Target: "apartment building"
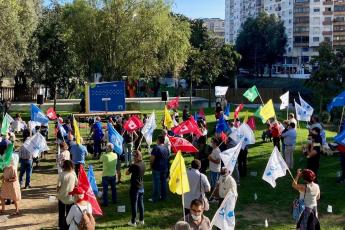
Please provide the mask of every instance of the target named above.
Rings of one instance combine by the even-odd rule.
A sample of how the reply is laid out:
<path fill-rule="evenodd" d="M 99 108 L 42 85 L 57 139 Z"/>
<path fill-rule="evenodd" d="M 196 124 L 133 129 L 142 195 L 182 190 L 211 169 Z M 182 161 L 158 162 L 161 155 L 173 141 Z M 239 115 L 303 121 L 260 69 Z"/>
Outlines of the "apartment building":
<path fill-rule="evenodd" d="M 203 18 L 203 24 L 211 34 L 217 37 L 222 37 L 223 39 L 225 34 L 224 29 L 224 20 L 219 18 Z"/>

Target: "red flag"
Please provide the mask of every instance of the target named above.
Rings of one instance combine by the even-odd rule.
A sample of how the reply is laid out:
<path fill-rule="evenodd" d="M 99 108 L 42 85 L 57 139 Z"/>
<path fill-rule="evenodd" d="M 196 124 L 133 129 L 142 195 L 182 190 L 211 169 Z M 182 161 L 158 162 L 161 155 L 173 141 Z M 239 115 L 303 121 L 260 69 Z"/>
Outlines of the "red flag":
<path fill-rule="evenodd" d="M 83 165 L 80 165 L 78 180 L 78 186 L 80 186 L 85 192 L 86 190 L 87 201 L 91 204 L 92 208 L 92 214 L 95 215 L 102 215 L 102 211 L 99 205 L 88 180 L 87 176 L 83 167 Z"/>
<path fill-rule="evenodd" d="M 222 131 L 221 133 L 221 137 L 220 135 L 222 142 L 224 142 L 226 144 L 228 140 L 228 136 Z"/>
<path fill-rule="evenodd" d="M 132 116 L 125 122 L 124 127 L 125 130 L 131 132 L 143 127 L 144 125 L 142 121 L 136 116 L 132 115 L 134 116 Z"/>
<path fill-rule="evenodd" d="M 187 120 L 183 122 L 177 126 L 171 129 L 177 135 L 189 134 L 190 133 L 194 134 L 198 137 L 202 136 L 202 133 L 199 128 L 193 116 L 189 116 L 191 117 Z"/>
<path fill-rule="evenodd" d="M 170 100 L 167 104 L 167 108 L 170 109 L 178 108 L 179 104 L 179 97 L 175 97 L 177 98 Z"/>
<path fill-rule="evenodd" d="M 57 116 L 55 111 L 53 107 L 52 107 L 48 108 L 48 109 L 46 113 L 47 117 L 51 120 L 53 120 L 57 119 Z"/>
<path fill-rule="evenodd" d="M 243 108 L 243 104 L 242 103 L 236 107 L 234 114 L 234 119 L 238 118 L 239 113 Z"/>
<path fill-rule="evenodd" d="M 255 120 L 254 116 L 251 116 L 246 123 L 247 123 L 248 126 L 253 130 L 255 130 L 256 129 Z"/>
<path fill-rule="evenodd" d="M 169 140 L 171 143 L 171 147 L 173 152 L 176 153 L 179 151 L 189 153 L 193 153 L 198 152 L 198 149 L 191 144 L 190 142 L 183 138 L 177 137 L 168 136 Z"/>

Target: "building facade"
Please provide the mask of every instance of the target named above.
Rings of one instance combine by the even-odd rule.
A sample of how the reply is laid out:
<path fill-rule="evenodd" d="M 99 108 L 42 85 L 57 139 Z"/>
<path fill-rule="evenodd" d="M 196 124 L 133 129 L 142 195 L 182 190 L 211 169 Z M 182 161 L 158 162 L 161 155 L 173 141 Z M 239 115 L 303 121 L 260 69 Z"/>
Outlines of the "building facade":
<path fill-rule="evenodd" d="M 224 24 L 224 20 L 219 18 L 202 18 L 204 27 L 206 27 L 208 32 L 209 32 L 210 37 L 216 38 L 220 40 L 222 42 L 224 42 L 224 38 L 225 34 L 224 29 L 225 28 Z"/>

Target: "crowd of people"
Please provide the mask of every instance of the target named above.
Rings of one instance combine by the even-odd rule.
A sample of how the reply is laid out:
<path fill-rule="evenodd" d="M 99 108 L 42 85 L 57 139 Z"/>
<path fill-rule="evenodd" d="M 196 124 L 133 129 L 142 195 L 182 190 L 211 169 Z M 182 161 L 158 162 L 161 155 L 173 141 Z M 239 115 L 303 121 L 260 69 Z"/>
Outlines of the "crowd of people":
<path fill-rule="evenodd" d="M 138 130 L 131 132 L 124 129 L 124 124 L 129 116 L 111 116 L 103 120 L 99 116 L 89 120 L 90 131 L 88 140 L 84 143 L 83 139 L 77 144 L 72 123 L 69 118 L 64 120 L 58 115 L 57 123 L 62 126 L 67 135 L 65 136 L 57 126 L 56 133 L 58 148 L 56 159 L 58 171 L 57 196 L 58 200 L 59 229 L 78 229 L 80 224 L 85 222 L 87 217 L 94 222 L 92 215 L 92 209 L 85 191 L 78 184 L 78 177 L 80 166 L 85 164 L 86 155 L 90 154 L 102 164 L 102 193 L 96 195 L 102 196 L 101 202 L 103 206 L 109 206 L 108 191 L 110 186 L 111 200 L 112 205 L 117 203 L 117 186 L 122 183 L 121 176 L 121 168 L 126 167 L 126 175 L 130 175 L 130 184 L 129 195 L 131 206 L 131 218 L 127 224 L 131 226 L 144 225 L 144 175 L 146 170 L 141 150 L 143 146 L 142 139 L 142 133 Z M 229 129 L 226 133 L 226 140 L 218 133 L 213 134 L 213 127 L 208 127 L 205 115 L 200 114 L 195 118 L 202 135 L 198 137 L 186 134 L 185 138 L 195 145 L 198 150 L 187 172 L 190 189 L 184 196 L 185 218 L 177 222 L 173 229 L 210 229 L 210 219 L 203 213 L 209 209 L 209 203 L 218 203 L 219 207 L 229 191 L 238 196 L 237 188 L 240 184 L 240 178 L 247 177 L 248 146 L 240 150 L 234 172 L 230 172 L 224 165 L 221 159 L 220 153 L 237 145 L 237 141 L 232 139 L 230 134 L 242 124 L 238 118 L 233 121 L 228 120 Z M 291 186 L 300 193 L 299 200 L 303 200 L 305 207 L 298 215 L 296 220 L 298 229 L 309 229 L 310 225 L 318 226 L 317 201 L 320 197 L 320 188 L 318 184 L 321 151 L 325 141 L 325 132 L 317 117 L 313 115 L 308 127 L 309 131 L 307 144 L 303 148 L 303 153 L 307 159 L 307 164 L 304 170 L 299 169 Z M 21 189 L 31 189 L 30 180 L 34 158 L 33 154 L 22 145 L 18 149 L 18 156 L 20 164 L 19 177 L 17 174 L 16 161 L 14 156 L 9 166 L 4 168 L 0 195 L 2 206 L 1 213 L 5 212 L 5 205 L 7 201 L 13 202 L 16 209 L 14 215 L 19 215 L 19 202 L 21 198 Z M 176 135 L 163 125 L 163 130 L 150 152 L 149 164 L 152 171 L 152 197 L 147 201 L 155 203 L 167 200 L 170 161 L 173 157 L 168 136 Z M 298 123 L 291 112 L 288 119 L 280 122 L 275 117 L 267 121 L 267 129 L 263 134 L 263 140 L 271 138 L 273 143 L 282 153 L 289 169 L 295 169 L 293 157 L 297 141 L 297 129 Z M 109 122 L 124 139 L 122 152 L 116 152 L 103 126 L 103 122 Z M 13 148 L 15 135 L 11 132 L 3 137 L 0 143 L 0 154 L 3 155 L 7 148 Z M 47 126 L 38 126 L 33 129 L 23 124 L 23 141 L 30 137 L 30 132 L 40 132 L 47 137 Z M 222 118 L 229 119 L 223 113 L 223 107 L 219 102 L 215 110 L 216 121 Z M 175 124 L 179 124 L 179 115 L 176 109 L 171 113 Z M 190 116 L 188 108 L 184 107 L 182 121 L 188 120 Z M 15 127 L 10 130 L 14 132 L 19 132 L 17 122 Z M 24 123 L 18 114 L 15 121 Z M 142 119 L 144 125 L 148 118 L 145 114 Z M 300 178 L 305 179 L 303 184 L 299 182 Z M 207 143 L 208 138 L 212 139 L 210 145 Z M 29 128 L 29 136 L 25 133 Z M 26 173 L 25 182 L 22 180 Z"/>

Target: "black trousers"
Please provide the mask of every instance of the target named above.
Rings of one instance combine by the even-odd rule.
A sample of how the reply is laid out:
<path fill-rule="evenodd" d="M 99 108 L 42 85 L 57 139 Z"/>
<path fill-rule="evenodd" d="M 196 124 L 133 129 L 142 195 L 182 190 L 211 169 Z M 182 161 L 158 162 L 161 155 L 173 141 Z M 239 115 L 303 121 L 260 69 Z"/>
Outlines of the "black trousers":
<path fill-rule="evenodd" d="M 280 138 L 278 137 L 273 137 L 273 144 L 275 147 L 276 145 L 278 149 L 280 152 Z"/>
<path fill-rule="evenodd" d="M 69 227 L 66 222 L 66 218 L 73 204 L 68 204 L 70 205 L 65 204 L 59 200 L 58 201 L 58 224 L 60 229 L 64 230 L 68 230 Z"/>
<path fill-rule="evenodd" d="M 240 177 L 244 177 L 247 176 L 247 160 L 248 150 L 246 149 L 242 150 L 241 148 L 238 158 L 238 168 L 240 176 Z"/>

